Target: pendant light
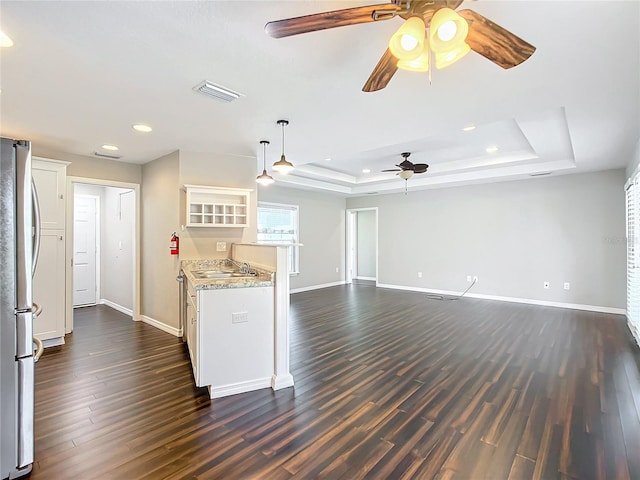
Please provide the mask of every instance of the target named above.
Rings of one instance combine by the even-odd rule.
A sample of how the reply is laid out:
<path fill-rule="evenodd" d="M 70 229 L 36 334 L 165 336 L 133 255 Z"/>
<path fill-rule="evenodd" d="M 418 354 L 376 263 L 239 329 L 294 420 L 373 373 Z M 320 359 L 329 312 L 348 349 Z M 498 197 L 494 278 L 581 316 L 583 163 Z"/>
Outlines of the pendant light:
<path fill-rule="evenodd" d="M 263 146 L 263 173 L 256 178 L 256 182 L 261 185 L 266 186 L 274 183 L 275 180 L 271 176 L 267 174 L 266 169 L 266 146 L 270 144 L 270 142 L 266 140 L 261 140 L 260 142 Z"/>
<path fill-rule="evenodd" d="M 285 157 L 285 144 L 284 127 L 290 123 L 286 120 L 278 120 L 276 123 L 282 127 L 282 153 L 281 157 L 279 161 L 273 164 L 273 170 L 283 174 L 287 174 L 294 168 L 293 164 L 287 161 Z"/>

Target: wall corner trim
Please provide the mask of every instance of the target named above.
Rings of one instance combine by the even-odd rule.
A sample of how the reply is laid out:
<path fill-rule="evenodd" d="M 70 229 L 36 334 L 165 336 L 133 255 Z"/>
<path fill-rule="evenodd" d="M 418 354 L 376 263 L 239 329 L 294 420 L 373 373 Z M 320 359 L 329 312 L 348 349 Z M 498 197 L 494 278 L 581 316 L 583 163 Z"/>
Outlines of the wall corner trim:
<path fill-rule="evenodd" d="M 501 296 L 482 294 L 467 293 L 464 297 L 472 298 L 535 305 L 542 306 L 546 306 L 603 313 L 626 315 L 626 310 L 622 308 L 599 306 L 548 301 L 522 298 Z M 431 289 L 379 283 L 377 286 L 380 288 L 385 288 L 401 290 L 459 296 L 460 292 Z"/>
<path fill-rule="evenodd" d="M 152 318 L 142 314 L 140 320 L 145 323 L 177 337 L 182 337 L 183 335 L 182 329 L 178 329 L 178 328 L 167 325 L 164 323 Z"/>

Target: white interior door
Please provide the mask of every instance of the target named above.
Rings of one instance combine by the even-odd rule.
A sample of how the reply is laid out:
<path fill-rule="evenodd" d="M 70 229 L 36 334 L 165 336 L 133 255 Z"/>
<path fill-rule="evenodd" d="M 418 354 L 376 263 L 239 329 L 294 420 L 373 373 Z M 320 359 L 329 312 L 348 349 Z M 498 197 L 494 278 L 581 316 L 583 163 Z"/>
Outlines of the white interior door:
<path fill-rule="evenodd" d="M 97 196 L 74 195 L 74 263 L 73 267 L 74 289 L 73 303 L 74 307 L 78 306 L 93 305 L 97 304 L 96 253 L 96 230 Z"/>

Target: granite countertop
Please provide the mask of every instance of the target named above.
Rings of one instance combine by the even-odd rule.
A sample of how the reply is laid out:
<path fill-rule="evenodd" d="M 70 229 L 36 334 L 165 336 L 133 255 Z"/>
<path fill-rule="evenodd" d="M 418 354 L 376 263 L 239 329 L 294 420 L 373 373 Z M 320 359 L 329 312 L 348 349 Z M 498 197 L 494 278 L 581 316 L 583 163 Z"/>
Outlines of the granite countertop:
<path fill-rule="evenodd" d="M 256 276 L 229 277 L 217 278 L 199 278 L 194 275 L 195 271 L 212 270 L 236 271 L 239 269 L 226 259 L 216 259 L 214 260 L 183 260 L 181 263 L 181 269 L 193 287 L 197 290 L 258 287 L 270 286 L 274 286 L 274 273 L 269 271 L 250 266 L 250 272 Z"/>

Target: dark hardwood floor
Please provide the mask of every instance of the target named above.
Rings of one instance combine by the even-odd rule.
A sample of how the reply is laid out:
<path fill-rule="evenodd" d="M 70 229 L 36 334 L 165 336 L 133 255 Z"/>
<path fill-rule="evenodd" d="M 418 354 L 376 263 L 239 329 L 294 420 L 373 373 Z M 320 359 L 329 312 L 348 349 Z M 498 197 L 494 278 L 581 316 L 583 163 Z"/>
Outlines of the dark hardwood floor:
<path fill-rule="evenodd" d="M 75 331 L 64 346 L 48 349 L 36 367 L 36 461 L 31 479 L 143 479 L 184 478 L 219 479 L 434 479 L 591 479 L 640 479 L 640 360 L 622 316 L 468 299 L 439 302 L 418 293 L 386 290 L 360 284 L 292 295 L 291 358 L 296 387 L 274 392 L 268 389 L 211 401 L 204 390 L 194 388 L 188 357 L 181 340 L 103 306 L 76 310 Z"/>

